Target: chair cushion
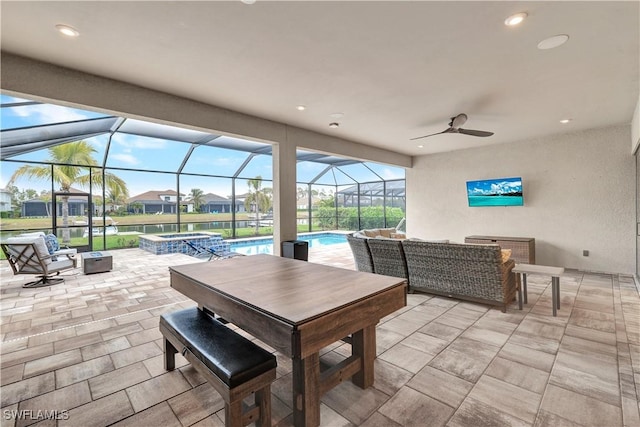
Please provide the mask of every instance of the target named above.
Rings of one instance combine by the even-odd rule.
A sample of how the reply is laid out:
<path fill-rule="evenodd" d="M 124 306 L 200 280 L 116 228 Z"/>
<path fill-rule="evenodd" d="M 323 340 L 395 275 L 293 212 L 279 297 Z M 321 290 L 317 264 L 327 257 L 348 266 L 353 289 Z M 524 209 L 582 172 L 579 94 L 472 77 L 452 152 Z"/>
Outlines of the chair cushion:
<path fill-rule="evenodd" d="M 201 361 L 218 377 L 231 388 L 235 387 L 255 377 L 276 367 L 277 365 L 275 356 L 227 327 L 211 316 L 196 307 L 164 314 L 160 317 L 160 324 L 165 326 L 170 331 Z M 183 350 L 177 347 L 178 352 Z"/>
<path fill-rule="evenodd" d="M 44 235 L 39 235 L 35 237 L 31 236 L 29 237 L 20 236 L 8 238 L 5 242 L 10 245 L 13 243 L 16 244 L 34 244 L 37 253 L 39 257 L 43 260 L 45 264 L 49 264 L 52 262 L 47 246 L 45 242 Z M 27 255 L 29 254 L 27 251 Z"/>

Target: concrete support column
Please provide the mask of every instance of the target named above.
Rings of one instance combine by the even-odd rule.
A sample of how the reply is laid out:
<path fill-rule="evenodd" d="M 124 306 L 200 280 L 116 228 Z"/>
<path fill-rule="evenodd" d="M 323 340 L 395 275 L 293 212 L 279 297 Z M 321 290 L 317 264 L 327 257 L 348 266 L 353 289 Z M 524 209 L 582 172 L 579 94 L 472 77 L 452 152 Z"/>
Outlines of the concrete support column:
<path fill-rule="evenodd" d="M 273 166 L 273 201 L 274 223 L 273 237 L 274 249 L 274 255 L 281 255 L 281 241 L 295 240 L 297 236 L 296 173 L 296 145 L 287 140 L 273 146 L 272 158 Z"/>

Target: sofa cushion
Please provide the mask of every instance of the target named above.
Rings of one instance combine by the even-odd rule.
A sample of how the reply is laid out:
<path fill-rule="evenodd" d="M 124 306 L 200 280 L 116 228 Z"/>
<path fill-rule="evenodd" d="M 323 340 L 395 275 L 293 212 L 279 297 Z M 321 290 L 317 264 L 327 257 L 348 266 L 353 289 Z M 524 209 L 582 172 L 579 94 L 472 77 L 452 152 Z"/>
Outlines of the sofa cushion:
<path fill-rule="evenodd" d="M 395 228 L 382 228 L 378 230 L 380 235 L 387 238 L 391 238 L 391 233 L 395 233 Z"/>
<path fill-rule="evenodd" d="M 406 239 L 406 234 L 402 233 L 390 233 L 390 238 L 395 239 Z"/>
<path fill-rule="evenodd" d="M 379 230 L 373 229 L 369 230 L 362 230 L 366 237 L 373 238 L 374 238 L 380 235 L 378 231 Z"/>

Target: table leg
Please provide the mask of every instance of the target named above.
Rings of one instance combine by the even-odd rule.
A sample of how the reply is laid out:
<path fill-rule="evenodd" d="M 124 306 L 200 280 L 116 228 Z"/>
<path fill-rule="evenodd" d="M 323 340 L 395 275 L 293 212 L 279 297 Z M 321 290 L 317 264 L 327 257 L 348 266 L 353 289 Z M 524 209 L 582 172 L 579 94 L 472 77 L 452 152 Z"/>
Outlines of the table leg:
<path fill-rule="evenodd" d="M 557 286 L 556 282 L 554 278 L 552 278 L 552 312 L 554 317 L 557 316 L 557 303 L 556 298 L 557 300 L 557 294 L 556 290 Z"/>
<path fill-rule="evenodd" d="M 557 309 L 560 309 L 560 278 L 558 277 L 553 277 L 552 280 L 554 280 L 556 283 L 556 297 Z"/>
<path fill-rule="evenodd" d="M 292 358 L 293 394 L 293 422 L 295 427 L 316 427 L 320 425 L 320 371 L 319 354 L 315 353 L 304 359 Z"/>
<path fill-rule="evenodd" d="M 361 358 L 362 362 L 362 367 L 360 371 L 353 375 L 352 382 L 359 387 L 364 389 L 373 385 L 374 381 L 374 363 L 376 355 L 376 330 L 375 325 L 370 325 L 359 331 L 352 334 L 352 354 Z"/>
<path fill-rule="evenodd" d="M 516 279 L 517 281 L 516 286 L 517 284 L 518 300 L 519 310 L 523 310 L 523 303 L 522 286 L 521 275 L 520 273 L 516 273 Z"/>
<path fill-rule="evenodd" d="M 524 303 L 527 304 L 528 302 L 527 280 L 527 274 L 525 273 L 523 273 L 523 287 L 524 299 Z"/>

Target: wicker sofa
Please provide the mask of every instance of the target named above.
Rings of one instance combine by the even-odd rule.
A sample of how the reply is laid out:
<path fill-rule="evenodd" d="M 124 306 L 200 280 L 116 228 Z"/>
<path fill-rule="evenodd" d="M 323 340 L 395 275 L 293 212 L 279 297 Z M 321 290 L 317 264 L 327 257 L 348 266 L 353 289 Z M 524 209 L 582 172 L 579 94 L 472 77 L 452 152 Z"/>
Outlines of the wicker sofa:
<path fill-rule="evenodd" d="M 356 261 L 356 265 L 359 270 L 399 277 L 407 278 L 410 291 L 418 291 L 498 306 L 505 312 L 508 305 L 514 300 L 517 289 L 515 275 L 512 270 L 516 263 L 511 259 L 504 261 L 499 245 L 485 245 L 429 242 L 410 239 L 401 240 L 378 238 L 347 237 L 358 241 L 350 242 Z M 366 260 L 367 254 L 364 245 L 369 249 L 370 262 Z M 371 265 L 368 269 L 360 269 L 366 265 Z M 360 248 L 357 256 L 354 247 Z"/>

